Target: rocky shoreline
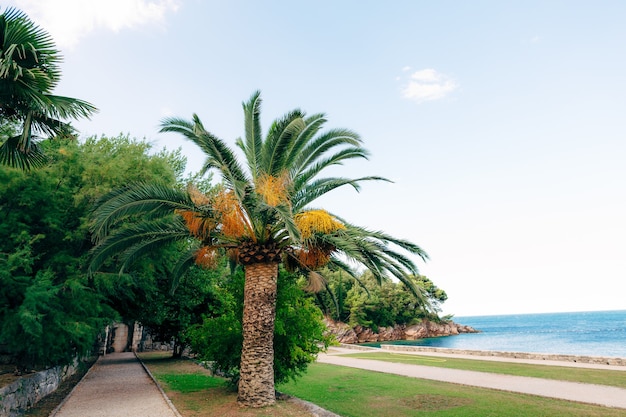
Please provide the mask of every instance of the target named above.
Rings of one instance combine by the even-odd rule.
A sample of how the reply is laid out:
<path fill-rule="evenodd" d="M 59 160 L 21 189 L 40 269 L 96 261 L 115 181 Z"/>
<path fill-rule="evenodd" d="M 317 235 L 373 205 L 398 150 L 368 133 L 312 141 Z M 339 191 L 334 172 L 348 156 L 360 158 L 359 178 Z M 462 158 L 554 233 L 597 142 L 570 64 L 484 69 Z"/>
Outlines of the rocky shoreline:
<path fill-rule="evenodd" d="M 329 318 L 325 318 L 325 322 L 329 332 L 334 335 L 338 342 L 348 344 L 405 340 L 414 340 L 431 337 L 457 335 L 463 333 L 478 333 L 479 331 L 471 327 L 455 323 L 451 321 L 439 323 L 425 320 L 418 324 L 410 325 L 396 325 L 392 327 L 379 327 L 377 332 L 369 328 L 361 326 L 352 327 L 345 323 L 341 322 L 337 322 Z"/>

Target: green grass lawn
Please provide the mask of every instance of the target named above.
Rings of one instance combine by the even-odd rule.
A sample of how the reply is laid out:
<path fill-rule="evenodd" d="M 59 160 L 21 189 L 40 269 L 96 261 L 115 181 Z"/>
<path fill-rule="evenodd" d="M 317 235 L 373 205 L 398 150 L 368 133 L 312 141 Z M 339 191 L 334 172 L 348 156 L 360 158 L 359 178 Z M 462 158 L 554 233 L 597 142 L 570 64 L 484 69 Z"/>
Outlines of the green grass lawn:
<path fill-rule="evenodd" d="M 405 377 L 331 365 L 315 363 L 311 365 L 305 375 L 296 381 L 278 386 L 279 391 L 309 401 L 344 417 L 387 417 L 429 416 L 488 417 L 626 417 L 626 410 L 609 408 L 534 396 Z M 250 410 L 240 409 L 236 402 L 236 394 L 226 388 L 225 381 L 189 360 L 179 359 L 169 359 L 161 354 L 141 354 L 142 359 L 161 384 L 184 417 L 217 415 L 223 417 L 301 417 L 311 415 L 291 402 L 279 401 L 276 406 L 263 409 Z M 449 360 L 431 357 L 420 357 L 420 361 L 440 365 L 450 366 Z M 552 367 L 554 379 L 564 379 L 559 374 L 570 372 L 570 368 Z M 495 362 L 492 364 L 499 367 L 498 372 L 503 373 L 512 364 Z M 416 363 L 417 358 L 412 355 L 401 355 L 409 363 Z M 469 368 L 465 362 L 475 365 L 475 361 L 470 360 L 457 363 L 456 367 Z M 608 373 L 602 380 L 610 379 L 613 372 L 599 371 Z M 367 358 L 372 359 L 372 354 L 365 354 Z"/>
<path fill-rule="evenodd" d="M 467 359 L 448 358 L 420 355 L 380 352 L 360 353 L 342 355 L 347 357 L 378 360 L 390 362 L 458 369 L 540 378 L 605 385 L 626 388 L 626 367 L 623 371 L 551 366 Z"/>
<path fill-rule="evenodd" d="M 609 408 L 520 394 L 464 386 L 440 382 L 424 380 L 324 364 L 312 364 L 304 377 L 295 382 L 281 385 L 278 389 L 286 393 L 311 402 L 345 417 L 415 416 L 478 417 L 494 416 L 503 417 L 546 417 L 550 416 L 577 417 L 603 417 L 626 416 L 626 410 Z"/>
<path fill-rule="evenodd" d="M 286 401 L 279 401 L 275 406 L 261 409 L 242 409 L 237 403 L 237 395 L 228 386 L 224 378 L 213 376 L 211 372 L 192 361 L 187 359 L 177 359 L 171 358 L 171 353 L 151 352 L 138 355 L 157 380 L 183 417 L 201 417 L 208 416 L 231 417 L 310 417 L 310 415 L 301 405 Z"/>

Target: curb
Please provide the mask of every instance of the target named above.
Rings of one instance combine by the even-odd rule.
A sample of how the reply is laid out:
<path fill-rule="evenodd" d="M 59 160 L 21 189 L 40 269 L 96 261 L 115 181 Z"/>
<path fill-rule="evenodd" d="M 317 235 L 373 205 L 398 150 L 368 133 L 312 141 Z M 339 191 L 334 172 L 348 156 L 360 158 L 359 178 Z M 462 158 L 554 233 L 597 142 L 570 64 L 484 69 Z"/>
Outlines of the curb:
<path fill-rule="evenodd" d="M 312 417 L 342 417 L 339 415 L 331 412 L 313 403 L 300 399 L 296 397 L 289 396 L 289 397 L 286 401 L 295 403 L 300 405 L 304 407 L 308 411 L 312 413 Z"/>
<path fill-rule="evenodd" d="M 143 362 L 138 356 L 136 352 L 133 352 L 136 358 L 139 362 L 144 370 L 151 379 L 156 386 L 160 392 L 165 401 L 173 412 L 177 417 L 183 417 L 178 411 L 175 406 L 171 401 L 164 391 L 161 386 Z M 54 416 L 49 416 L 52 417 Z"/>

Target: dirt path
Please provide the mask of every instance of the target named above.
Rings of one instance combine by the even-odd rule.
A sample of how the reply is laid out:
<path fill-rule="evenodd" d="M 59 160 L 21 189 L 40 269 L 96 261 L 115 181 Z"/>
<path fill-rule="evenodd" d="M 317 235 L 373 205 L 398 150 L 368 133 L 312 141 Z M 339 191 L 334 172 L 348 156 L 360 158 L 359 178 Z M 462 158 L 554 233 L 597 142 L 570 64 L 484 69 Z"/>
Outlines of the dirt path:
<path fill-rule="evenodd" d="M 355 353 L 354 350 L 331 348 L 327 354 L 319 355 L 318 362 L 406 376 L 411 377 L 434 380 L 472 386 L 522 393 L 554 398 L 599 405 L 626 409 L 626 389 L 589 384 L 507 375 L 415 365 L 351 358 L 341 355 L 348 353 Z"/>
<path fill-rule="evenodd" d="M 133 353 L 115 353 L 101 357 L 70 395 L 50 417 L 138 417 L 142 416 L 159 417 L 181 417 L 151 379 Z"/>

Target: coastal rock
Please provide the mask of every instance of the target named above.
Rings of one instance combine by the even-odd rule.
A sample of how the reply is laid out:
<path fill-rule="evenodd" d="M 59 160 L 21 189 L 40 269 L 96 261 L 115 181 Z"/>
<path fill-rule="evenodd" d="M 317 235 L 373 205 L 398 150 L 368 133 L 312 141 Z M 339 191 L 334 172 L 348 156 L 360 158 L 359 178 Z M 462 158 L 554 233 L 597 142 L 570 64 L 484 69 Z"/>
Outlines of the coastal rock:
<path fill-rule="evenodd" d="M 357 326 L 353 329 L 358 341 L 357 343 L 363 343 L 396 340 L 401 340 L 404 336 L 404 326 L 380 327 L 376 333 L 371 328 L 367 328 L 362 326 Z M 348 343 L 341 341 L 338 337 L 337 339 L 342 343 Z"/>
<path fill-rule="evenodd" d="M 421 323 L 416 325 L 412 325 L 406 328 L 405 333 L 405 340 L 414 340 L 423 338 L 428 337 L 429 333 L 428 327 L 423 323 Z"/>
<path fill-rule="evenodd" d="M 413 340 L 430 337 L 457 335 L 461 333 L 475 333 L 478 331 L 468 326 L 461 325 L 450 321 L 448 322 L 436 323 L 431 321 L 425 320 L 418 324 L 408 326 L 404 325 L 396 325 L 392 327 L 381 327 L 376 330 L 358 325 L 353 328 L 345 323 L 335 321 L 327 317 L 325 320 L 328 332 L 334 335 L 338 342 L 347 344 L 362 343 L 379 342 L 401 340 Z"/>
<path fill-rule="evenodd" d="M 340 322 L 333 321 L 332 319 L 326 318 L 324 321 L 327 327 L 328 333 L 335 335 L 336 339 L 342 343 L 352 344 L 359 343 L 358 338 L 354 330 L 348 324 Z"/>

